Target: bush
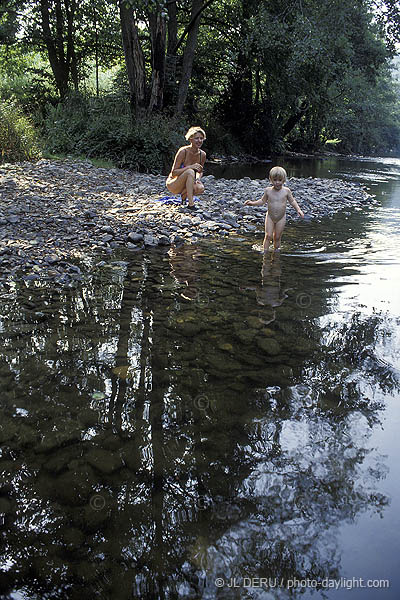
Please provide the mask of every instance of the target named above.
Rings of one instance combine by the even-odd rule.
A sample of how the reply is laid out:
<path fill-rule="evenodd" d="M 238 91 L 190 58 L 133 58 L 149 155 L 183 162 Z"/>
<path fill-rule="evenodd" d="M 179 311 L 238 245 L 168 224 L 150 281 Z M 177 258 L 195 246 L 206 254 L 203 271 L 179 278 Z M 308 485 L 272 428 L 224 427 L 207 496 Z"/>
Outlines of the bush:
<path fill-rule="evenodd" d="M 244 153 L 244 148 L 236 137 L 222 124 L 215 118 L 211 117 L 205 125 L 207 137 L 206 143 L 207 147 L 206 151 L 208 155 L 212 153 L 219 155 L 230 155 L 237 156 Z"/>
<path fill-rule="evenodd" d="M 15 99 L 9 99 L 2 102 L 0 106 L 0 146 L 2 162 L 7 161 L 11 162 L 25 160 L 31 160 L 39 157 L 40 153 L 37 133 L 29 118 L 24 115 L 22 110 Z"/>
<path fill-rule="evenodd" d="M 177 148 L 185 142 L 183 135 L 186 130 L 173 119 L 160 115 L 138 121 L 133 121 L 130 112 L 129 105 L 125 98 L 118 95 L 106 95 L 98 98 L 94 97 L 88 98 L 75 93 L 55 107 L 49 105 L 44 123 L 44 133 L 46 150 L 51 153 L 61 154 L 84 155 L 90 158 L 100 158 L 112 161 L 117 166 L 139 171 L 157 173 L 166 173 L 170 166 Z"/>
<path fill-rule="evenodd" d="M 43 117 L 43 106 L 49 102 L 56 103 L 58 95 L 52 80 L 51 70 L 43 59 L 36 53 L 31 53 L 21 56 L 21 54 L 13 54 L 12 48 L 8 50 L 12 57 L 10 58 L 3 48 L 0 47 L 0 63 L 2 67 L 0 75 L 0 97 L 5 100 L 10 99 L 14 99 L 25 114 L 29 115 L 34 123 L 40 125 L 40 121 Z"/>

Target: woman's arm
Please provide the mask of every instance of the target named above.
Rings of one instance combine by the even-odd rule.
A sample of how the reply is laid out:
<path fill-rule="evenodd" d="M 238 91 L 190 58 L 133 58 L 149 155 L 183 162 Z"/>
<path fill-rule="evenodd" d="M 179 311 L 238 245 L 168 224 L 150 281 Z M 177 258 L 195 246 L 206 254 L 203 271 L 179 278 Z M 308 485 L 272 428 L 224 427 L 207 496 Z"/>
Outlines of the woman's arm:
<path fill-rule="evenodd" d="M 202 150 L 199 152 L 201 153 L 200 160 L 200 165 L 201 169 L 199 170 L 198 171 L 198 178 L 200 179 L 202 177 L 204 168 L 204 165 L 206 161 L 206 153 Z M 193 165 L 193 167 L 196 167 L 196 165 Z"/>
<path fill-rule="evenodd" d="M 185 169 L 186 171 L 186 167 L 181 167 L 179 166 L 183 163 L 185 152 L 184 148 L 180 148 L 176 154 L 171 170 L 171 175 L 173 176 L 177 176 L 184 172 Z"/>
<path fill-rule="evenodd" d="M 196 163 L 188 165 L 181 167 L 184 162 L 186 155 L 186 148 L 182 146 L 178 151 L 175 157 L 171 172 L 171 176 L 178 176 L 184 172 L 188 169 L 192 169 L 199 174 L 201 174 L 203 169 L 202 165 L 200 163 Z"/>

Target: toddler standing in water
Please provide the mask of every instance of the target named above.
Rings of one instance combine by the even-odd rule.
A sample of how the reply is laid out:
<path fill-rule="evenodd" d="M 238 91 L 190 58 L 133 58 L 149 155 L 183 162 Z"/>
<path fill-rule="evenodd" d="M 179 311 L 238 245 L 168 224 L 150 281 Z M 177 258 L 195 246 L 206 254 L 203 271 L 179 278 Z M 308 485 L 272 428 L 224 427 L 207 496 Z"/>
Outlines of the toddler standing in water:
<path fill-rule="evenodd" d="M 269 179 L 271 186 L 266 189 L 261 199 L 257 201 L 246 200 L 245 205 L 259 206 L 267 204 L 268 209 L 265 220 L 265 235 L 263 243 L 263 248 L 264 252 L 268 251 L 272 238 L 274 242 L 274 250 L 279 252 L 280 248 L 281 237 L 286 223 L 286 210 L 288 201 L 295 209 L 298 215 L 303 218 L 304 214 L 294 198 L 290 189 L 284 186 L 287 176 L 286 171 L 281 167 L 277 166 L 272 168 L 269 174 Z"/>

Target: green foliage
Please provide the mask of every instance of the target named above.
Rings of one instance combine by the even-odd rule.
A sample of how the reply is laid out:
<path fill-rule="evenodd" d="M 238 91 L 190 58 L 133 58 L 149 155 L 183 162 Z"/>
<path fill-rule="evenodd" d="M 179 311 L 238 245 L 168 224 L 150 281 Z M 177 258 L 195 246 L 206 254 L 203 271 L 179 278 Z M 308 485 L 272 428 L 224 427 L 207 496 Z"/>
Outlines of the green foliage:
<path fill-rule="evenodd" d="M 239 141 L 227 128 L 213 117 L 208 120 L 204 120 L 204 125 L 207 135 L 207 139 L 205 143 L 205 149 L 208 154 L 211 153 L 221 155 L 227 155 L 238 156 L 246 151 Z"/>
<path fill-rule="evenodd" d="M 357 148 L 368 148 L 368 131 L 373 132 L 371 136 L 371 150 L 382 146 L 385 136 L 393 142 L 395 125 L 390 130 L 381 120 L 372 118 L 372 106 L 361 108 L 362 99 L 373 97 L 378 115 L 382 106 L 386 107 L 383 112 L 394 111 L 399 99 L 384 97 L 375 91 L 380 87 L 381 75 L 390 55 L 385 47 L 381 33 L 372 17 L 371 5 L 368 1 L 344 3 L 340 0 L 304 0 L 299 3 L 286 0 L 262 1 L 249 12 L 251 16 L 246 18 L 247 3 L 243 0 L 236 0 L 236 15 L 242 15 L 241 21 L 236 18 L 236 37 L 230 38 L 229 59 L 224 61 L 216 55 L 212 62 L 225 67 L 225 80 L 220 87 L 213 107 L 218 119 L 245 146 L 246 150 L 261 155 L 270 154 L 279 148 L 312 151 L 320 148 L 322 136 L 343 139 L 342 147 L 354 153 Z M 342 127 L 339 134 L 333 124 L 348 119 L 349 95 L 355 118 L 366 124 L 361 145 L 357 139 L 356 129 Z M 360 82 L 358 99 L 351 90 L 353 78 Z M 234 17 L 230 22 L 235 27 Z"/>
<path fill-rule="evenodd" d="M 44 134 L 46 151 L 55 154 L 84 155 L 89 158 L 101 158 L 112 161 L 116 165 L 140 171 L 157 173 L 166 171 L 172 162 L 177 147 L 184 142 L 182 126 L 177 126 L 176 120 L 160 115 L 153 115 L 151 118 L 133 122 L 127 101 L 123 97 L 110 95 L 97 98 L 88 98 L 77 94 L 71 96 L 55 107 L 49 105 L 44 125 Z M 182 136 L 177 132 L 182 131 Z"/>
<path fill-rule="evenodd" d="M 38 53 L 30 53 L 22 54 L 17 51 L 15 47 L 11 51 L 0 46 L 0 66 L 4 67 L 0 70 L 0 97 L 6 99 L 15 98 L 20 106 L 26 114 L 30 115 L 35 123 L 40 122 L 42 110 L 46 103 L 51 102 L 55 103 L 57 98 L 56 91 L 51 79 L 50 71 L 47 64 Z"/>
<path fill-rule="evenodd" d="M 0 9 L 0 45 L 6 43 L 10 44 L 14 42 L 17 33 L 19 29 L 18 19 L 16 18 L 21 7 L 24 4 L 24 0 L 1 0 Z"/>
<path fill-rule="evenodd" d="M 327 139 L 341 140 L 336 147 L 344 152 L 380 152 L 399 147 L 400 127 L 400 97 L 394 93 L 386 66 L 399 39 L 400 6 L 397 0 L 237 0 L 203 0 L 198 39 L 183 120 L 179 122 L 173 118 L 183 67 L 183 56 L 193 0 L 183 0 L 177 4 L 176 36 L 167 32 L 167 52 L 176 50 L 175 62 L 167 62 L 166 83 L 159 107 L 165 112 L 133 123 L 127 99 L 135 106 L 135 91 L 128 86 L 125 67 L 115 78 L 115 70 L 124 63 L 118 5 L 112 0 L 88 0 L 58 3 L 65 18 L 70 6 L 75 6 L 70 72 L 66 74 L 65 89 L 73 84 L 79 92 L 71 95 L 59 106 L 53 64 L 50 68 L 42 24 L 39 0 L 3 0 L 4 11 L 0 17 L 0 87 L 0 97 L 17 99 L 19 107 L 44 129 L 49 151 L 110 159 L 117 164 L 152 172 L 168 169 L 177 147 L 185 142 L 182 135 L 191 124 L 198 123 L 207 130 L 206 153 L 237 154 L 245 152 L 265 156 L 287 149 L 312 152 L 321 148 Z M 153 67 L 152 37 L 156 14 L 162 10 L 170 11 L 172 3 L 161 0 L 129 0 L 139 24 L 138 33 L 146 67 L 146 86 L 141 115 L 149 104 Z M 57 29 L 54 3 L 50 3 L 51 37 L 66 54 L 66 30 Z M 100 98 L 90 98 L 83 95 L 97 93 L 96 71 L 99 75 Z M 175 44 L 168 48 L 169 36 Z"/>
<path fill-rule="evenodd" d="M 377 81 L 377 85 L 368 88 L 364 79 L 360 76 L 353 76 L 346 86 L 347 93 L 343 101 L 346 107 L 346 111 L 338 110 L 330 112 L 327 127 L 330 135 L 341 140 L 337 147 L 338 151 L 346 153 L 371 154 L 384 154 L 394 150 L 400 151 L 400 119 L 399 86 L 393 84 L 387 71 L 383 71 Z"/>
<path fill-rule="evenodd" d="M 25 116 L 15 100 L 9 99 L 1 103 L 0 108 L 0 142 L 1 160 L 10 162 L 35 159 L 39 157 L 40 153 L 37 134 L 33 125 L 27 117 Z"/>

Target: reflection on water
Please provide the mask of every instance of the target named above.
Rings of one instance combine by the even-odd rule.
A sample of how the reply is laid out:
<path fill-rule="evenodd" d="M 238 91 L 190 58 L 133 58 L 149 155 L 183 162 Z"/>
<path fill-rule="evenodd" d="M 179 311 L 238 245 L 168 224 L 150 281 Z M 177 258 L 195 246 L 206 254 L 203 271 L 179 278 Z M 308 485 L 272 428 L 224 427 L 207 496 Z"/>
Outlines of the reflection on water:
<path fill-rule="evenodd" d="M 127 599 L 287 598 L 286 584 L 294 579 L 320 581 L 362 575 L 347 572 L 342 562 L 342 527 L 352 527 L 363 514 L 381 516 L 383 525 L 392 502 L 383 482 L 390 478 L 391 459 L 371 442 L 383 426 L 388 399 L 399 395 L 398 321 L 390 306 L 374 305 L 360 292 L 379 271 L 382 254 L 378 249 L 365 260 L 365 249 L 378 229 L 377 215 L 359 213 L 346 220 L 347 232 L 335 222 L 288 227 L 282 254 L 263 255 L 252 250 L 253 240 L 215 242 L 124 256 L 101 265 L 81 288 L 59 292 L 30 283 L 17 283 L 2 294 L 0 306 L 2 351 L 0 366 L 2 386 L 0 519 L 3 527 L 1 598 L 30 600 L 82 598 Z M 267 578 L 271 589 L 243 586 L 244 578 Z M 290 594 L 304 597 L 313 590 L 296 589 Z M 394 248 L 389 234 L 386 244 Z M 215 585 L 220 577 L 226 585 Z"/>
<path fill-rule="evenodd" d="M 286 288 L 282 289 L 282 284 L 281 279 L 282 271 L 280 259 L 280 253 L 276 252 L 263 253 L 260 284 L 255 286 L 240 287 L 241 290 L 255 290 L 256 299 L 258 304 L 264 307 L 270 307 L 270 318 L 266 321 L 266 310 L 263 311 L 263 317 L 262 322 L 266 325 L 274 321 L 276 317 L 276 313 L 275 309 L 282 304 L 287 297 L 286 293 L 291 288 Z M 253 246 L 253 249 L 263 252 L 262 247 L 257 246 Z M 309 296 L 306 294 L 305 299 L 306 303 L 309 304 Z M 297 301 L 300 301 L 298 296 Z"/>
<path fill-rule="evenodd" d="M 351 160 L 343 156 L 334 156 L 317 158 L 305 157 L 274 156 L 268 161 L 257 163 L 233 163 L 223 164 L 216 162 L 206 162 L 206 174 L 211 174 L 218 178 L 237 179 L 248 177 L 255 179 L 268 179 L 268 174 L 273 165 L 284 165 L 289 177 L 341 178 L 345 179 L 349 178 L 363 182 L 371 183 L 386 182 L 391 179 L 398 181 L 400 166 L 400 158 L 355 157 Z"/>

